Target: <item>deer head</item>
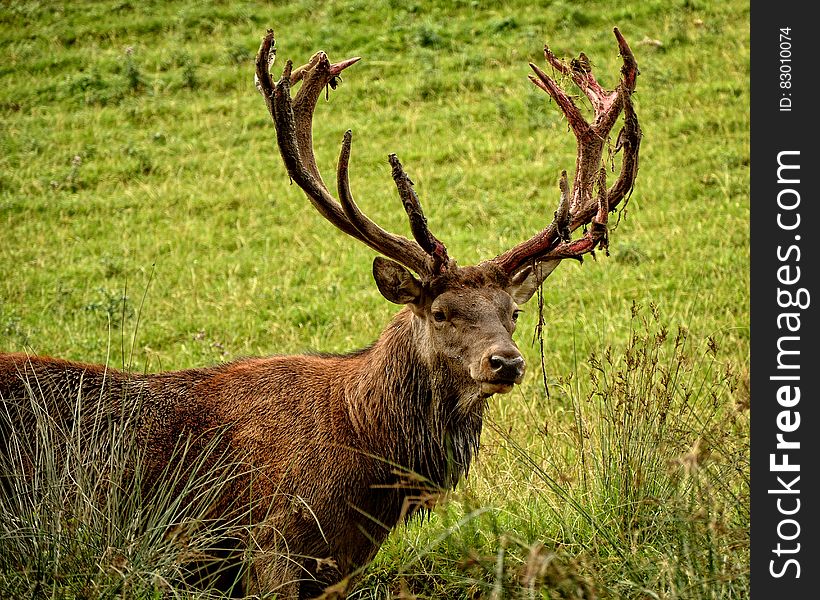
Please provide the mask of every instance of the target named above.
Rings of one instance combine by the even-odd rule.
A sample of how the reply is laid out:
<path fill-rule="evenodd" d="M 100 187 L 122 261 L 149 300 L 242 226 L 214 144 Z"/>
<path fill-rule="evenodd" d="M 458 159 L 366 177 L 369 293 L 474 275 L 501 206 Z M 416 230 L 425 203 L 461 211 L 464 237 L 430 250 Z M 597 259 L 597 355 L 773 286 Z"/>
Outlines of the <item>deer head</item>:
<path fill-rule="evenodd" d="M 335 89 L 339 74 L 360 59 L 354 58 L 331 64 L 324 52 L 317 52 L 306 65 L 295 69 L 289 60 L 278 82 L 274 82 L 269 71 L 275 59 L 274 34 L 269 30 L 262 42 L 256 60 L 256 84 L 274 121 L 279 149 L 290 178 L 299 186 L 319 213 L 342 231 L 382 254 L 373 261 L 373 276 L 382 295 L 391 302 L 409 307 L 420 339 L 434 360 L 446 362 L 451 371 L 478 386 L 482 396 L 508 392 L 523 379 L 526 364 L 512 337 L 520 305 L 524 304 L 563 259 L 581 259 L 584 254 L 608 247 L 607 217 L 631 191 L 637 174 L 641 133 L 631 100 L 638 73 L 637 64 L 627 43 L 616 27 L 614 32 L 623 62 L 620 81 L 615 89 L 607 92 L 598 84 L 584 55 L 565 65 L 545 46 L 546 62 L 557 72 L 572 79 L 589 100 L 595 113 L 590 123 L 571 99 L 548 74 L 532 64 L 532 82 L 550 95 L 563 112 L 577 140 L 576 169 L 571 187 L 565 170 L 560 174 L 560 203 L 550 223 L 538 233 L 496 257 L 474 266 L 457 266 L 442 242 L 431 233 L 412 183 L 395 154 L 389 156 L 394 181 L 410 223 L 413 240 L 385 231 L 362 212 L 352 198 L 348 177 L 352 132 L 344 134 L 337 170 L 338 200 L 330 193 L 319 172 L 313 152 L 312 117 L 319 96 L 328 86 Z M 602 158 L 604 147 L 621 112 L 625 118 L 614 151 L 624 150 L 620 170 L 615 184 L 608 188 Z M 571 233 L 583 227 L 583 234 L 574 240 Z M 290 89 L 301 83 L 294 99 Z"/>

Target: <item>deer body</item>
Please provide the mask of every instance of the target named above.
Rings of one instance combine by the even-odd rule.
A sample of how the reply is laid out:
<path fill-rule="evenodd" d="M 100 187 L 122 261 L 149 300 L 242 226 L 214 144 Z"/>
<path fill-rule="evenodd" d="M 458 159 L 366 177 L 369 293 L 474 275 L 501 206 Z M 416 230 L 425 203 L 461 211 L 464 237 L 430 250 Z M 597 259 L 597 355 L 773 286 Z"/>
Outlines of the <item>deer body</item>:
<path fill-rule="evenodd" d="M 408 308 L 400 312 L 372 346 L 348 355 L 306 355 L 251 358 L 213 367 L 152 374 L 137 374 L 45 357 L 31 357 L 21 354 L 0 354 L 0 396 L 6 403 L 25 402 L 31 392 L 53 400 L 52 413 L 61 411 L 64 419 L 72 418 L 72 400 L 79 392 L 87 403 L 99 402 L 113 419 L 122 415 L 122 400 L 139 404 L 135 422 L 140 430 L 136 437 L 149 448 L 145 485 L 153 484 L 166 468 L 180 439 L 202 439 L 222 429 L 231 453 L 248 463 L 256 495 L 269 500 L 255 505 L 252 521 L 261 524 L 258 542 L 271 551 L 258 556 L 250 576 L 250 590 L 272 589 L 302 579 L 317 578 L 324 586 L 371 560 L 392 527 L 418 510 L 429 508 L 439 492 L 456 484 L 476 453 L 487 397 L 476 382 L 445 356 L 431 351 L 425 323 Z M 330 573 L 317 573 L 311 561 L 293 568 L 293 559 L 281 561 L 285 548 L 292 555 L 333 561 Z M 237 482 L 224 490 L 223 505 L 214 508 L 217 514 L 235 503 L 235 493 L 247 485 Z"/>
<path fill-rule="evenodd" d="M 545 56 L 554 69 L 572 79 L 590 101 L 596 117 L 589 124 L 570 98 L 548 75 L 533 65 L 532 81 L 558 103 L 578 141 L 578 158 L 571 188 L 565 170 L 560 179 L 561 200 L 553 221 L 533 237 L 476 266 L 459 266 L 448 255 L 446 247 L 430 232 L 412 183 L 394 154 L 390 156 L 393 178 L 410 222 L 414 241 L 385 231 L 366 216 L 353 200 L 347 175 L 352 137 L 345 134 L 337 170 L 338 200 L 327 189 L 317 168 L 312 146 L 312 119 L 317 100 L 357 58 L 331 64 L 322 51 L 297 70 L 288 62 L 278 83 L 269 74 L 275 55 L 272 30 L 263 39 L 256 61 L 256 82 L 275 124 L 278 148 L 291 180 L 304 191 L 314 208 L 341 231 L 381 253 L 373 262 L 373 277 L 386 300 L 404 306 L 371 347 L 346 355 L 302 355 L 244 359 L 214 367 L 153 374 L 130 373 L 49 358 L 0 353 L 0 397 L 6 415 L 19 415 L 16 421 L 0 421 L 4 441 L 31 431 L 34 426 L 24 407 L 27 397 L 42 397 L 55 421 L 72 419 L 71 406 L 78 396 L 115 420 L 127 413 L 144 450 L 146 491 L 166 473 L 181 439 L 200 440 L 205 468 L 217 464 L 211 455 L 227 455 L 248 469 L 220 490 L 212 510 L 216 516 L 242 510 L 242 498 L 249 500 L 245 592 L 277 592 L 288 597 L 312 597 L 369 563 L 392 528 L 403 519 L 430 506 L 441 491 L 454 487 L 467 471 L 478 448 L 484 412 L 490 396 L 509 392 L 525 375 L 525 361 L 512 338 L 520 304 L 527 302 L 560 261 L 607 247 L 607 217 L 630 192 L 636 176 L 641 133 L 631 102 L 638 67 L 626 42 L 616 28 L 615 32 L 623 62 L 620 84 L 610 93 L 599 86 L 585 60 L 566 65 L 545 48 Z M 625 150 L 616 183 L 608 189 L 601 156 L 610 131 L 622 111 L 625 117 L 616 148 Z M 573 241 L 570 233 L 583 226 L 585 233 Z M 9 451 L 9 442 L 0 441 L 0 453 Z M 299 84 L 298 93 L 291 99 L 291 87 Z M 241 552 L 228 560 L 245 560 Z M 196 454 L 178 460 L 194 461 Z"/>

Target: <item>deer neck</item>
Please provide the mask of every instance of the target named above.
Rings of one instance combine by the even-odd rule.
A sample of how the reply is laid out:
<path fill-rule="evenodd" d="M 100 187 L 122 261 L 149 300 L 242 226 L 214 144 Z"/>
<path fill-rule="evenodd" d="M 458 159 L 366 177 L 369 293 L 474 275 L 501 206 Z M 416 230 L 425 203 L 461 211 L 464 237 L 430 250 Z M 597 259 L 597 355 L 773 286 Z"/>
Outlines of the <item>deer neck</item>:
<path fill-rule="evenodd" d="M 477 450 L 486 400 L 481 397 L 479 388 L 468 375 L 432 352 L 423 323 L 408 309 L 403 309 L 391 322 L 374 345 L 359 356 L 361 367 L 349 390 L 348 408 L 353 426 L 358 436 L 367 442 L 367 447 L 400 468 L 405 468 L 427 479 L 438 487 L 454 487 L 461 475 L 467 472 L 472 458 Z"/>

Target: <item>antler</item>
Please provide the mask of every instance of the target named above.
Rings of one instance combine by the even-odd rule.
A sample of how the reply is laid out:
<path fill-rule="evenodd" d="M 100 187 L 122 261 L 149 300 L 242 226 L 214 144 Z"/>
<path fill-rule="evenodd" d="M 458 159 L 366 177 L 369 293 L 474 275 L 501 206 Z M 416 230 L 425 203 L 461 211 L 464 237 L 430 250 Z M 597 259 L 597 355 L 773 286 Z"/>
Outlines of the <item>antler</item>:
<path fill-rule="evenodd" d="M 449 260 L 445 246 L 430 232 L 412 183 L 394 154 L 389 156 L 393 177 L 409 219 L 415 242 L 384 230 L 365 215 L 353 200 L 348 179 L 348 169 L 353 135 L 349 129 L 344 135 L 337 171 L 338 201 L 331 195 L 322 179 L 315 160 L 312 138 L 312 117 L 319 95 L 328 86 L 335 89 L 339 75 L 345 69 L 358 61 L 358 57 L 331 64 L 324 52 L 318 51 L 306 65 L 293 70 L 291 61 L 287 61 L 281 79 L 274 85 L 270 72 L 275 58 L 274 33 L 269 29 L 260 46 L 256 61 L 256 86 L 263 96 L 276 128 L 278 146 L 290 178 L 305 192 L 314 207 L 329 221 L 345 233 L 361 241 L 382 254 L 408 267 L 423 277 L 435 276 L 448 268 Z M 291 98 L 291 87 L 301 81 L 295 100 Z"/>
<path fill-rule="evenodd" d="M 512 274 L 526 266 L 555 261 L 547 268 L 550 272 L 559 261 L 566 258 L 578 258 L 598 247 L 607 248 L 607 217 L 632 190 L 638 169 L 638 159 L 641 131 L 630 99 L 639 73 L 632 51 L 616 27 L 614 31 L 623 61 L 620 83 L 611 93 L 603 89 L 592 74 L 588 59 L 583 53 L 568 65 L 557 59 L 547 46 L 544 50 L 546 61 L 559 73 L 570 77 L 590 101 L 594 110 L 594 122 L 588 123 L 571 98 L 545 73 L 534 64 L 529 64 L 537 76 L 529 76 L 533 83 L 549 94 L 562 110 L 577 139 L 576 170 L 571 190 L 569 187 L 566 170 L 562 172 L 559 184 L 561 199 L 553 223 L 531 238 L 491 260 L 507 273 Z M 623 109 L 625 121 L 617 139 L 615 151 L 624 150 L 619 177 L 611 188 L 606 189 L 606 171 L 602 164 L 602 153 L 609 134 Z M 569 237 L 573 230 L 591 224 L 582 237 L 574 241 Z M 593 199 L 594 186 L 598 190 Z"/>

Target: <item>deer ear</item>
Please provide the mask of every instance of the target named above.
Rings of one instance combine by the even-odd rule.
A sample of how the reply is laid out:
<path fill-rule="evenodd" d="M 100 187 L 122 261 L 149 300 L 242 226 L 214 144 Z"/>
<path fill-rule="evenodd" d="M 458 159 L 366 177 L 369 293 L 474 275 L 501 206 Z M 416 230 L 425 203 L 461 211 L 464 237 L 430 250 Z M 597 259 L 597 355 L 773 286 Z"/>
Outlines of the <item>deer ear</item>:
<path fill-rule="evenodd" d="M 543 282 L 559 264 L 561 260 L 553 260 L 525 266 L 513 275 L 511 283 L 506 290 L 517 304 L 523 304 L 528 301 Z"/>
<path fill-rule="evenodd" d="M 422 292 L 422 284 L 408 269 L 396 262 L 382 257 L 375 257 L 373 264 L 373 275 L 380 293 L 389 301 L 398 304 L 416 304 L 421 300 Z"/>

